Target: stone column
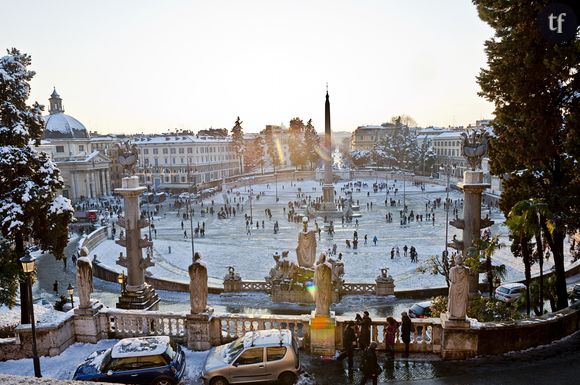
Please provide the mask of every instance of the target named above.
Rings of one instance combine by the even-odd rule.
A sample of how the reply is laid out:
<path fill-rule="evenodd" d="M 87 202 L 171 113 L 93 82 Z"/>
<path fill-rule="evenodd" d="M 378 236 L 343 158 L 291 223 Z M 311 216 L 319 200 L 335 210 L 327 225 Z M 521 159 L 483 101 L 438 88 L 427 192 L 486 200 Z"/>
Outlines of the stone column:
<path fill-rule="evenodd" d="M 105 183 L 106 193 L 107 195 L 111 195 L 111 183 L 110 176 L 110 172 L 107 168 L 107 170 L 105 170 Z"/>
<path fill-rule="evenodd" d="M 82 175 L 83 175 L 85 184 L 85 194 L 82 194 L 86 197 L 84 198 L 90 198 L 90 190 L 91 192 L 89 185 L 89 176 L 85 170 Z"/>
<path fill-rule="evenodd" d="M 153 245 L 150 240 L 141 239 L 141 229 L 149 225 L 148 220 L 140 217 L 139 196 L 147 189 L 139 185 L 138 176 L 131 177 L 123 178 L 121 188 L 114 190 L 124 197 L 124 217 L 119 218 L 118 224 L 125 229 L 125 239 L 116 240 L 116 243 L 126 248 L 127 270 L 127 276 L 126 289 L 122 294 L 117 305 L 118 308 L 130 309 L 136 309 L 157 310 L 159 299 L 153 288 L 149 285 L 145 283 L 144 275 L 146 267 L 152 265 L 151 261 L 143 258 L 142 249 Z"/>
<path fill-rule="evenodd" d="M 479 170 L 475 171 L 469 170 L 464 172 L 464 177 L 463 181 L 457 185 L 464 191 L 464 217 L 463 240 L 464 249 L 463 254 L 464 260 L 467 256 L 467 253 L 473 242 L 480 239 L 481 221 L 481 196 L 483 191 L 491 185 L 483 183 L 483 172 Z M 470 297 L 477 295 L 479 288 L 479 280 L 478 272 L 471 272 L 469 283 L 469 287 Z"/>

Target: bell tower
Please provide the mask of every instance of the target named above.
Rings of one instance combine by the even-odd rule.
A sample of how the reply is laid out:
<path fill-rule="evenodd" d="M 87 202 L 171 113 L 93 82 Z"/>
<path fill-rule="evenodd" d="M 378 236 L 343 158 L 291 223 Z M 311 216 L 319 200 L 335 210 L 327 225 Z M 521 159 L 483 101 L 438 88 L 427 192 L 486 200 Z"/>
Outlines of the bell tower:
<path fill-rule="evenodd" d="M 49 99 L 50 104 L 49 111 L 50 114 L 63 113 L 64 111 L 62 104 L 62 100 L 60 96 L 57 92 L 55 88 L 54 88 L 50 98 Z"/>

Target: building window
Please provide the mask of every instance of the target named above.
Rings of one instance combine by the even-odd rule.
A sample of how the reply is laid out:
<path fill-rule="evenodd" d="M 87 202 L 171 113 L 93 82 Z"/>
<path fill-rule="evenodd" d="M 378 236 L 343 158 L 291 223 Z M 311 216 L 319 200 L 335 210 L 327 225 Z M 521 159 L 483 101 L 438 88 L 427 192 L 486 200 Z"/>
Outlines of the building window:
<path fill-rule="evenodd" d="M 56 146 L 56 152 L 59 153 L 64 153 L 64 146 Z"/>
<path fill-rule="evenodd" d="M 184 148 L 179 148 L 179 154 L 184 154 Z"/>
<path fill-rule="evenodd" d="M 191 153 L 193 152 L 191 147 L 188 147 L 187 149 L 187 153 L 189 154 L 193 154 Z"/>
<path fill-rule="evenodd" d="M 150 154 L 149 153 L 148 149 L 143 149 L 143 154 L 148 155 L 146 154 Z"/>
<path fill-rule="evenodd" d="M 170 151 L 171 154 L 175 154 L 176 153 L 176 149 L 175 148 L 171 148 Z"/>
<path fill-rule="evenodd" d="M 79 145 L 79 152 L 84 152 L 84 145 Z"/>
<path fill-rule="evenodd" d="M 163 148 L 162 150 L 163 154 L 167 154 L 168 153 L 168 149 L 167 148 Z"/>
<path fill-rule="evenodd" d="M 153 149 L 153 154 L 158 154 L 158 149 L 156 148 Z"/>

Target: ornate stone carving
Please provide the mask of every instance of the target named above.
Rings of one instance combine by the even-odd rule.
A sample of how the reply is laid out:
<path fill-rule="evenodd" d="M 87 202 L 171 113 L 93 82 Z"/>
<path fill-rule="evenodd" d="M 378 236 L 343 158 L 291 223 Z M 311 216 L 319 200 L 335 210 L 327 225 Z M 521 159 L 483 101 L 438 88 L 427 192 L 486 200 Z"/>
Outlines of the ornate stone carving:
<path fill-rule="evenodd" d="M 332 281 L 332 266 L 326 260 L 326 255 L 322 253 L 316 265 L 314 281 L 316 289 L 315 294 L 315 302 L 316 306 L 315 311 L 315 316 L 324 316 L 328 317 L 330 314 L 330 306 L 332 302 L 332 294 L 333 290 Z"/>
<path fill-rule="evenodd" d="M 90 258 L 87 256 L 83 256 L 78 258 L 76 266 L 76 281 L 77 289 L 79 300 L 79 308 L 90 308 L 90 296 L 93 290 L 93 283 L 92 264 Z"/>
<path fill-rule="evenodd" d="M 190 286 L 189 284 L 190 298 L 191 314 L 198 314 L 206 311 L 207 307 L 208 285 L 208 281 L 207 268 L 205 264 L 201 259 L 201 255 L 199 253 L 195 253 L 194 258 L 194 262 L 189 266 Z"/>
<path fill-rule="evenodd" d="M 299 233 L 298 240 L 298 244 L 296 250 L 298 265 L 301 267 L 313 268 L 316 256 L 316 232 L 312 230 L 310 232 L 308 229 L 308 218 L 304 216 L 303 221 L 303 231 Z"/>
<path fill-rule="evenodd" d="M 463 138 L 463 154 L 467 159 L 468 163 L 472 170 L 475 170 L 477 168 L 481 168 L 481 163 L 482 159 L 487 152 L 488 140 L 488 135 L 486 131 L 482 129 L 474 129 L 473 131 L 465 133 L 460 134 Z"/>
<path fill-rule="evenodd" d="M 118 151 L 117 162 L 123 166 L 123 170 L 126 176 L 134 175 L 135 171 L 135 166 L 137 163 L 139 150 L 136 144 L 130 144 L 130 141 L 125 141 L 122 143 L 117 143 Z"/>
<path fill-rule="evenodd" d="M 458 254 L 456 257 L 456 265 L 450 269 L 449 277 L 450 283 L 448 299 L 448 316 L 450 320 L 465 320 L 469 292 L 468 281 L 470 269 L 462 265 L 462 257 Z"/>

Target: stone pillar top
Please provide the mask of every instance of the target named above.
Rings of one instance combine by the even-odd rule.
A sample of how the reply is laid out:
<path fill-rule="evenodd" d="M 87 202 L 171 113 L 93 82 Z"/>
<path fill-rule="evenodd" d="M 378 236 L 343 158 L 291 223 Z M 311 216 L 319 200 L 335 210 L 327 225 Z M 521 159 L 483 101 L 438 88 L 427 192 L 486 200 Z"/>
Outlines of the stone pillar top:
<path fill-rule="evenodd" d="M 143 186 L 139 186 L 139 178 L 136 176 L 132 176 L 130 177 L 126 177 L 122 178 L 122 188 L 115 188 L 115 192 L 122 194 L 137 193 L 141 193 L 147 190 L 147 188 Z"/>

